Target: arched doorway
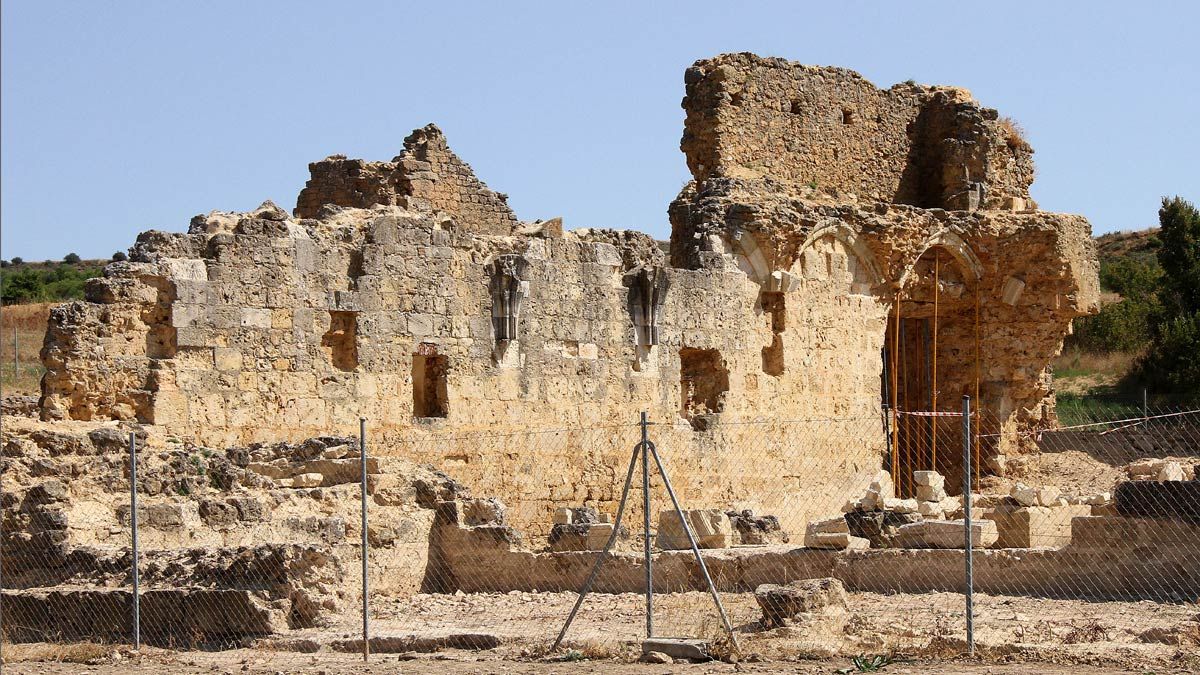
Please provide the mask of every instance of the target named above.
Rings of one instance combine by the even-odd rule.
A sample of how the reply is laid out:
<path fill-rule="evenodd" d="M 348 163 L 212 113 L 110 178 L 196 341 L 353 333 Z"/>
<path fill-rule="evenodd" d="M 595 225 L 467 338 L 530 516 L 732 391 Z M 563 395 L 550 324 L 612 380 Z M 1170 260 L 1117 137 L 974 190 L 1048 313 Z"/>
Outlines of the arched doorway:
<path fill-rule="evenodd" d="M 962 395 L 970 395 L 978 404 L 980 375 L 979 332 L 979 265 L 973 254 L 956 238 L 943 237 L 930 244 L 902 277 L 898 296 L 888 317 L 884 354 L 886 366 L 883 382 L 884 402 L 893 410 L 890 446 L 894 478 L 898 496 L 916 496 L 913 471 L 935 470 L 945 476 L 948 493 L 960 493 L 966 466 L 976 479 L 980 472 L 978 447 L 973 448 L 971 461 L 964 461 L 962 438 Z"/>

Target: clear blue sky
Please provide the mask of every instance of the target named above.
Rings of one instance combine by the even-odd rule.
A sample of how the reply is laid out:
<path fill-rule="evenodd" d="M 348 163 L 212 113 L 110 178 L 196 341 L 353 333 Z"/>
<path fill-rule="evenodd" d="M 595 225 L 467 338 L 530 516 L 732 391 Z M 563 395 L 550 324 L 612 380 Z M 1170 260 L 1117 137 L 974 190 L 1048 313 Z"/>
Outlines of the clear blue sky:
<path fill-rule="evenodd" d="M 678 146 L 682 125 L 683 70 L 694 60 L 727 51 L 750 51 L 809 63 L 850 67 L 883 87 L 905 80 L 966 86 L 984 103 L 1020 121 L 1038 153 L 1034 195 L 1044 209 L 1086 214 L 1097 232 L 1152 226 L 1162 194 L 1200 200 L 1200 3 L 1108 2 L 684 2 L 680 3 L 348 2 L 145 2 L 9 0 L 2 4 L 2 256 L 42 260 L 74 251 L 89 258 L 127 248 L 143 229 L 184 230 L 191 216 L 214 209 L 249 210 L 268 197 L 290 210 L 307 176 L 307 163 L 333 153 L 390 160 L 410 130 L 432 121 L 443 127 L 453 148 L 527 220 L 563 215 L 568 226 L 637 228 L 665 237 L 667 204 L 689 176 Z"/>

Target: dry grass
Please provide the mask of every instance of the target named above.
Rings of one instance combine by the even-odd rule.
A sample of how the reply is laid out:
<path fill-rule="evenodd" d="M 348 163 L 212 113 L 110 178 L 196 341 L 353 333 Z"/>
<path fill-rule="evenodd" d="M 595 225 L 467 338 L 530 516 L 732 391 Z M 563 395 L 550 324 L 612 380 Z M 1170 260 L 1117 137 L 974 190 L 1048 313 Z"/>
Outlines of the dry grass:
<path fill-rule="evenodd" d="M 1072 350 L 1068 350 L 1059 355 L 1052 363 L 1057 392 L 1064 394 L 1085 395 L 1114 386 L 1127 374 L 1142 355 L 1142 352 L 1117 352 L 1101 354 Z"/>
<path fill-rule="evenodd" d="M 26 661 L 35 662 L 86 663 L 109 657 L 115 649 L 113 646 L 89 642 L 69 643 L 15 643 L 3 642 L 3 663 L 13 663 Z"/>
<path fill-rule="evenodd" d="M 39 390 L 40 379 L 43 372 L 39 354 L 44 340 L 49 314 L 55 303 L 38 303 L 25 305 L 11 305 L 0 308 L 0 388 L 6 394 L 36 394 Z"/>
<path fill-rule="evenodd" d="M 1027 139 L 1025 131 L 1019 123 L 1010 117 L 1005 116 L 998 119 L 998 124 L 1008 146 L 1014 150 L 1022 150 L 1027 151 L 1032 149 Z"/>

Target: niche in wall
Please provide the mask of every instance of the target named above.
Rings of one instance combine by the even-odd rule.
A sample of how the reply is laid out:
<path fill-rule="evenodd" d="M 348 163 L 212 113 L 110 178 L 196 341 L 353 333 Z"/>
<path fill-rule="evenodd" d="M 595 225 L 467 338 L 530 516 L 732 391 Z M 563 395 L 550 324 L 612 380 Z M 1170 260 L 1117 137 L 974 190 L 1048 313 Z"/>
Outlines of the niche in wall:
<path fill-rule="evenodd" d="M 689 421 L 694 430 L 703 431 L 708 429 L 710 421 L 709 416 L 722 411 L 724 406 L 724 394 L 729 390 L 729 373 L 718 350 L 689 348 L 680 349 L 681 391 L 681 415 Z"/>
<path fill-rule="evenodd" d="M 447 385 L 448 357 L 437 353 L 436 345 L 422 343 L 413 357 L 412 373 L 414 418 L 446 418 L 448 413 L 448 389 Z"/>
<path fill-rule="evenodd" d="M 353 371 L 358 365 L 357 336 L 357 313 L 348 311 L 330 311 L 330 326 L 328 330 L 322 337 L 322 345 L 329 356 L 331 364 L 337 369 L 343 371 Z"/>

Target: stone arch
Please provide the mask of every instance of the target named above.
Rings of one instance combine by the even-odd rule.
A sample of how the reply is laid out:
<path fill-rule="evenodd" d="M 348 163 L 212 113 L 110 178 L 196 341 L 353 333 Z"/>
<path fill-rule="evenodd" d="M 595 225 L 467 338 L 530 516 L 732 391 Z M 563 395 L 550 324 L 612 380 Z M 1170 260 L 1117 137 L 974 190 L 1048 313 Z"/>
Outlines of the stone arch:
<path fill-rule="evenodd" d="M 983 267 L 973 249 L 954 231 L 948 229 L 944 229 L 937 232 L 923 243 L 920 250 L 898 279 L 899 288 L 903 288 L 916 268 L 916 264 L 927 252 L 936 247 L 941 248 L 951 255 L 961 268 L 977 282 L 983 277 Z"/>
<path fill-rule="evenodd" d="M 819 241 L 827 237 L 831 237 L 842 244 L 856 259 L 857 264 L 866 277 L 866 281 L 872 289 L 885 281 L 876 257 L 871 249 L 857 232 L 843 222 L 834 220 L 827 222 L 817 227 L 807 236 L 797 252 L 796 261 L 793 265 L 793 269 L 802 262 L 805 252 L 809 250 Z"/>
<path fill-rule="evenodd" d="M 767 253 L 760 248 L 754 235 L 747 230 L 739 229 L 733 234 L 733 241 L 735 252 L 735 262 L 751 279 L 760 284 L 765 284 L 769 281 L 772 271 L 772 263 L 768 260 Z"/>

